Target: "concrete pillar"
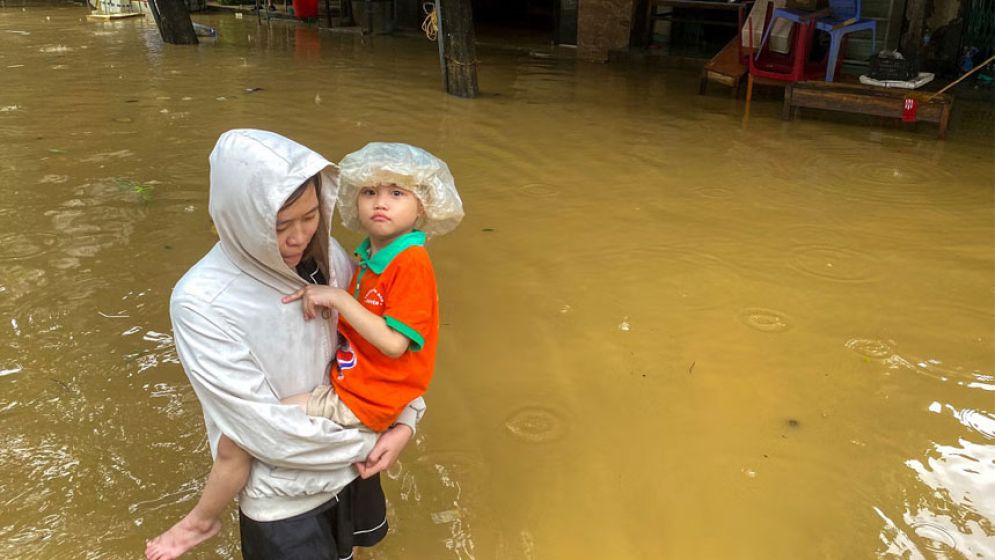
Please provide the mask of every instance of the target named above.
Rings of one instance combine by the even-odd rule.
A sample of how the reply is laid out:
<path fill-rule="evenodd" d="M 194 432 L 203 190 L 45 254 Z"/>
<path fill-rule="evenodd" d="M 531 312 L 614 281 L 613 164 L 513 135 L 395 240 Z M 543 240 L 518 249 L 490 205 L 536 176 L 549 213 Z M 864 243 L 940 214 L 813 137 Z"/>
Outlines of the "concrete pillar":
<path fill-rule="evenodd" d="M 607 62 L 609 50 L 628 48 L 633 18 L 634 0 L 579 0 L 578 13 L 577 57 L 586 60 L 600 62 Z"/>

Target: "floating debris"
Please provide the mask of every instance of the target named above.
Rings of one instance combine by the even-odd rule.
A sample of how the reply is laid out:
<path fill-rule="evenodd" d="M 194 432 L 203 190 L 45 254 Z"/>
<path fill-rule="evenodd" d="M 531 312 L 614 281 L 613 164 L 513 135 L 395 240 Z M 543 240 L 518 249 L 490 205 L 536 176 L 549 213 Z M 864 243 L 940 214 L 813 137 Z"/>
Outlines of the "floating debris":
<path fill-rule="evenodd" d="M 117 314 L 106 314 L 102 312 L 98 311 L 99 315 L 105 318 L 130 318 L 130 316 L 126 314 L 121 313 Z"/>
<path fill-rule="evenodd" d="M 456 510 L 446 510 L 444 511 L 431 513 L 431 518 L 434 524 L 448 524 L 456 522 L 460 519 L 460 513 Z"/>
<path fill-rule="evenodd" d="M 627 316 L 625 317 L 624 317 L 622 322 L 617 326 L 620 331 L 627 332 L 631 330 L 631 325 L 629 321 Z"/>
<path fill-rule="evenodd" d="M 143 202 L 150 202 L 152 198 L 153 185 L 139 183 L 119 178 L 115 178 L 114 181 L 121 192 L 129 192 L 137 194 Z"/>
<path fill-rule="evenodd" d="M 47 53 L 61 53 L 70 52 L 74 50 L 73 48 L 65 46 L 66 45 L 56 44 L 58 45 L 42 47 L 38 52 Z"/>

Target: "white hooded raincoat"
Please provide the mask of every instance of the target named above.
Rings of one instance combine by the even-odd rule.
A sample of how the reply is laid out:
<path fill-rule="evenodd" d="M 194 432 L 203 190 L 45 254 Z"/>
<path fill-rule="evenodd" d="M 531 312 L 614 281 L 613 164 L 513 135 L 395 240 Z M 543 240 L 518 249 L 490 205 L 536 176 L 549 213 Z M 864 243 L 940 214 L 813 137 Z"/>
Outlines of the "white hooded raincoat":
<path fill-rule="evenodd" d="M 321 172 L 321 206 L 325 224 L 330 224 L 337 191 L 337 168 L 317 153 L 280 135 L 256 130 L 233 130 L 222 135 L 211 155 L 210 212 L 221 241 L 182 277 L 173 291 L 170 310 L 178 354 L 203 408 L 212 455 L 223 433 L 257 459 L 240 498 L 241 511 L 259 522 L 283 519 L 311 510 L 334 496 L 358 475 L 351 465 L 364 459 L 377 439 L 370 431 L 342 428 L 326 419 L 308 417 L 299 407 L 281 405 L 278 399 L 327 383 L 328 365 L 334 354 L 335 316 L 330 320 L 304 320 L 300 303 L 283 304 L 280 298 L 304 286 L 306 282 L 281 260 L 276 238 L 276 215 L 288 196 L 309 177 Z M 349 281 L 353 266 L 345 251 L 331 238 L 329 284 L 341 287 Z M 403 412 L 399 421 L 413 427 L 425 409 L 420 397 Z"/>

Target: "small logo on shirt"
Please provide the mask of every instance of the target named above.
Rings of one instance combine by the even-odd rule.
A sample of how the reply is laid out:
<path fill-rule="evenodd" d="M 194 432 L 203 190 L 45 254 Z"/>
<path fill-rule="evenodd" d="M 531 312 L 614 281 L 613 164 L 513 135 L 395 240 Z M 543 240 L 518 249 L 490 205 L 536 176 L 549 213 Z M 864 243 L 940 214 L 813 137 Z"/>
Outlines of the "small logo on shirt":
<path fill-rule="evenodd" d="M 368 305 L 372 307 L 382 307 L 384 304 L 384 299 L 382 295 L 378 292 L 376 288 L 372 288 L 367 292 L 363 298 L 363 302 Z"/>
<path fill-rule="evenodd" d="M 338 374 L 339 379 L 343 379 L 343 373 L 345 370 L 354 368 L 357 363 L 356 355 L 352 351 L 348 342 L 344 342 L 336 352 L 336 359 L 339 371 Z"/>

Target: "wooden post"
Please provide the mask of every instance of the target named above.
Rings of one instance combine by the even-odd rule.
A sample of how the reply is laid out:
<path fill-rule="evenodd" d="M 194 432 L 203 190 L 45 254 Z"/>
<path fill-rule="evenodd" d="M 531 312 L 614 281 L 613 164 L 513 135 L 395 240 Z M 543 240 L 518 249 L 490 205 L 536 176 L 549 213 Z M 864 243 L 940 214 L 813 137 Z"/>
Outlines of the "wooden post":
<path fill-rule="evenodd" d="M 478 95 L 477 64 L 471 0 L 438 0 L 441 8 L 439 41 L 444 41 L 443 48 L 445 64 L 445 81 L 447 93 L 464 98 L 474 98 Z"/>
<path fill-rule="evenodd" d="M 198 40 L 187 8 L 185 0 L 149 0 L 149 6 L 155 20 L 163 41 L 172 44 L 198 44 Z"/>
<path fill-rule="evenodd" d="M 340 15 L 341 25 L 347 27 L 355 25 L 353 10 L 352 0 L 340 0 Z"/>
<path fill-rule="evenodd" d="M 448 82 L 446 65 L 445 60 L 445 42 L 442 38 L 444 34 L 444 29 L 441 14 L 440 0 L 433 0 L 434 6 L 434 11 L 436 26 L 435 32 L 439 55 L 440 70 L 443 88 L 445 91 Z"/>

